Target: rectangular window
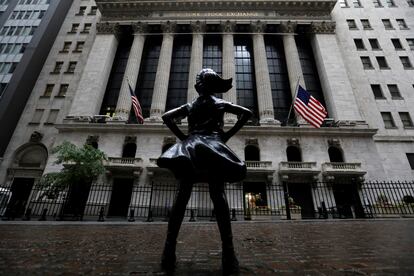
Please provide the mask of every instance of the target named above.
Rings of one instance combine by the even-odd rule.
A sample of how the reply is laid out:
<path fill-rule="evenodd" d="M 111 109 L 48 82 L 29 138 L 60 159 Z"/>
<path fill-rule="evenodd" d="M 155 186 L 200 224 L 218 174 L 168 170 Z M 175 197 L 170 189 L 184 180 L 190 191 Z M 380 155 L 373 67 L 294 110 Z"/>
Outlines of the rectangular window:
<path fill-rule="evenodd" d="M 400 29 L 408 29 L 408 27 L 404 19 L 396 19 L 397 24 L 398 24 Z"/>
<path fill-rule="evenodd" d="M 399 115 L 402 122 L 404 128 L 410 128 L 414 126 L 410 116 L 408 112 L 399 112 Z"/>
<path fill-rule="evenodd" d="M 402 98 L 399 90 L 397 85 L 395 84 L 388 84 L 387 86 L 393 100 L 394 99 L 400 99 Z"/>
<path fill-rule="evenodd" d="M 407 3 L 409 7 L 414 7 L 414 0 L 407 0 Z"/>
<path fill-rule="evenodd" d="M 361 59 L 363 66 L 364 69 L 373 69 L 373 68 L 370 58 L 366 56 L 362 56 Z"/>
<path fill-rule="evenodd" d="M 23 19 L 29 19 L 31 15 L 32 11 L 27 11 L 24 15 Z"/>
<path fill-rule="evenodd" d="M 54 85 L 55 84 L 47 84 L 45 90 L 43 94 L 43 97 L 50 97 L 53 91 Z"/>
<path fill-rule="evenodd" d="M 12 26 L 8 29 L 8 31 L 6 35 L 8 36 L 12 36 L 14 32 L 16 29 L 16 27 Z"/>
<path fill-rule="evenodd" d="M 8 73 L 11 74 L 13 74 L 18 64 L 17 62 L 13 62 L 12 61 L 11 66 Z"/>
<path fill-rule="evenodd" d="M 82 33 L 89 33 L 92 25 L 91 23 L 85 23 L 84 26 L 84 30 L 83 28 Z"/>
<path fill-rule="evenodd" d="M 20 52 L 18 53 L 23 54 L 24 53 L 27 47 L 27 43 L 22 44 L 22 47 L 20 48 Z"/>
<path fill-rule="evenodd" d="M 30 123 L 33 124 L 39 124 L 43 115 L 44 109 L 36 109 L 33 115 L 32 119 Z"/>
<path fill-rule="evenodd" d="M 13 11 L 9 19 L 16 19 L 18 12 L 17 11 Z"/>
<path fill-rule="evenodd" d="M 82 52 L 82 51 L 84 47 L 85 43 L 84 41 L 80 41 L 78 42 L 77 42 L 76 46 L 73 52 L 77 52 L 78 53 Z"/>
<path fill-rule="evenodd" d="M 404 69 L 412 69 L 413 67 L 408 57 L 409 56 L 401 56 L 399 57 L 400 59 Z"/>
<path fill-rule="evenodd" d="M 369 39 L 369 42 L 371 46 L 372 50 L 381 50 L 381 48 L 377 39 Z"/>
<path fill-rule="evenodd" d="M 29 35 L 34 35 L 35 32 L 37 28 L 37 26 L 32 26 L 30 30 Z"/>
<path fill-rule="evenodd" d="M 396 51 L 397 50 L 404 50 L 404 49 L 399 39 L 397 38 L 395 39 L 391 39 L 393 45 Z"/>
<path fill-rule="evenodd" d="M 380 85 L 378 84 L 371 84 L 371 88 L 375 98 L 378 99 L 385 99 L 385 96 L 384 98 L 383 93 Z"/>
<path fill-rule="evenodd" d="M 383 56 L 377 56 L 376 59 L 380 69 L 390 69 L 388 65 L 385 57 Z"/>
<path fill-rule="evenodd" d="M 379 0 L 373 0 L 374 6 L 374 7 L 378 8 L 383 7 L 381 1 Z"/>
<path fill-rule="evenodd" d="M 390 7 L 396 7 L 394 0 L 386 0 L 387 6 Z"/>
<path fill-rule="evenodd" d="M 56 122 L 59 111 L 58 109 L 51 109 L 49 112 L 48 118 L 47 119 L 45 123 L 46 124 L 54 124 Z"/>
<path fill-rule="evenodd" d="M 88 15 L 96 15 L 97 11 L 97 7 L 96 6 L 92 6 L 90 11 Z"/>
<path fill-rule="evenodd" d="M 78 62 L 69 62 L 67 70 L 65 73 L 74 73 L 77 63 Z"/>
<path fill-rule="evenodd" d="M 38 19 L 42 19 L 44 17 L 45 13 L 45 12 L 46 11 L 42 10 L 39 12 Z"/>
<path fill-rule="evenodd" d="M 68 41 L 64 42 L 64 44 L 62 50 L 59 52 L 64 53 L 70 52 L 69 51 L 70 47 L 72 43 L 73 42 L 66 42 Z"/>
<path fill-rule="evenodd" d="M 406 39 L 409 46 L 410 50 L 413 50 L 414 52 L 414 39 Z"/>
<path fill-rule="evenodd" d="M 68 90 L 69 84 L 61 84 L 59 90 L 58 94 L 56 95 L 59 97 L 65 97 Z"/>
<path fill-rule="evenodd" d="M 355 20 L 351 19 L 348 19 L 347 22 L 348 26 L 350 30 L 356 30 L 358 29 L 356 24 Z"/>
<path fill-rule="evenodd" d="M 362 7 L 360 1 L 358 0 L 353 0 L 353 4 L 355 8 L 361 8 Z"/>
<path fill-rule="evenodd" d="M 384 123 L 384 127 L 387 128 L 395 128 L 396 126 L 393 119 L 391 112 L 381 112 L 381 115 Z"/>
<path fill-rule="evenodd" d="M 362 39 L 354 39 L 354 42 L 357 50 L 366 50 L 366 48 L 365 47 Z"/>
<path fill-rule="evenodd" d="M 383 24 L 386 30 L 394 29 L 390 20 L 388 19 L 382 19 Z"/>
<path fill-rule="evenodd" d="M 347 0 L 339 0 L 339 4 L 341 8 L 348 8 L 349 6 Z"/>
<path fill-rule="evenodd" d="M 411 169 L 414 170 L 414 153 L 406 153 L 407 158 L 409 162 Z"/>
<path fill-rule="evenodd" d="M 363 29 L 372 29 L 371 25 L 368 19 L 362 19 L 360 20 L 363 27 Z"/>
<path fill-rule="evenodd" d="M 1 37 L 2 36 L 6 35 L 7 31 L 8 31 L 8 27 L 3 27 L 0 32 Z"/>
<path fill-rule="evenodd" d="M 55 74 L 59 74 L 62 68 L 63 64 L 63 62 L 59 62 L 61 61 L 57 62 L 56 61 L 55 66 L 52 72 L 50 73 Z"/>
<path fill-rule="evenodd" d="M 22 35 L 21 34 L 23 30 L 23 27 L 22 26 L 18 26 L 16 29 L 16 30 L 14 34 L 16 36 Z"/>
<path fill-rule="evenodd" d="M 80 16 L 78 15 L 84 15 L 87 7 L 85 6 L 80 6 L 78 13 L 76 15 Z"/>
<path fill-rule="evenodd" d="M 71 30 L 67 33 L 76 33 L 78 31 L 80 24 L 76 23 L 74 24 L 72 24 Z"/>

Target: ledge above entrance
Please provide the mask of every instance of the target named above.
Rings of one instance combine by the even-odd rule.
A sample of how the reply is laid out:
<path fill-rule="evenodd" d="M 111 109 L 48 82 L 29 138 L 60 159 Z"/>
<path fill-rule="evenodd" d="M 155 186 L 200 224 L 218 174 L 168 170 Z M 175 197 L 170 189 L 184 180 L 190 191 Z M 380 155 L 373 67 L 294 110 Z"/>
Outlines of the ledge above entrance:
<path fill-rule="evenodd" d="M 321 171 L 317 167 L 315 162 L 279 162 L 279 173 L 283 181 L 302 180 L 317 180 L 318 176 Z"/>

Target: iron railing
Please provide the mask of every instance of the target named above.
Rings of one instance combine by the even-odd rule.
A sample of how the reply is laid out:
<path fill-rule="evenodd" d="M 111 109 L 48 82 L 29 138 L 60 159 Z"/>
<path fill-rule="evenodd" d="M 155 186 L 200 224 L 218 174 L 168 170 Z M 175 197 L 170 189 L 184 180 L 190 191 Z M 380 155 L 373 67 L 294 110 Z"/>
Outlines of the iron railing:
<path fill-rule="evenodd" d="M 263 183 L 252 183 L 248 185 L 241 183 L 227 184 L 225 189 L 231 212 L 232 220 L 283 219 L 375 218 L 414 216 L 414 182 L 374 182 L 356 183 L 314 182 L 312 183 L 284 183 L 273 185 L 267 185 Z M 17 187 L 0 187 L 0 215 L 4 219 L 20 219 L 27 220 L 34 219 L 45 220 L 57 219 L 102 220 L 109 219 L 148 220 L 167 220 L 177 191 L 176 183 L 154 182 L 148 185 L 136 186 L 130 182 L 130 189 L 122 189 L 122 192 L 115 192 L 115 188 L 108 184 L 100 183 L 94 183 L 86 189 L 77 189 L 70 187 L 60 189 L 47 188 L 35 184 L 27 198 L 23 198 Z M 192 220 L 212 219 L 214 212 L 214 207 L 210 199 L 208 185 L 202 183 L 194 185 L 191 197 L 187 206 L 186 216 Z M 74 191 L 83 191 L 83 196 L 77 195 Z M 72 200 L 77 198 L 84 198 L 84 200 Z"/>

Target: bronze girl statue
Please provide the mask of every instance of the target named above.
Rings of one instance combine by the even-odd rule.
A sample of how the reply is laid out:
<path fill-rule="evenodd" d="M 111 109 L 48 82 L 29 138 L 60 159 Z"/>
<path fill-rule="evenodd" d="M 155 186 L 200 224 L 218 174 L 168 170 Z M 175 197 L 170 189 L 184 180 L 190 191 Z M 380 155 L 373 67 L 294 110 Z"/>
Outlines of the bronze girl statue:
<path fill-rule="evenodd" d="M 162 267 L 167 270 L 174 270 L 176 259 L 175 253 L 176 241 L 188 201 L 191 195 L 192 187 L 195 182 L 208 182 L 210 195 L 213 203 L 222 242 L 222 265 L 224 274 L 231 274 L 237 272 L 239 268 L 238 262 L 234 250 L 229 209 L 224 189 L 224 182 L 237 182 L 243 180 L 246 174 L 246 166 L 225 143 L 245 124 L 252 114 L 250 110 L 215 97 L 213 93 L 224 93 L 232 88 L 232 79 L 223 79 L 211 69 L 203 69 L 197 76 L 195 87 L 200 97 L 190 103 L 169 111 L 162 116 L 164 122 L 181 141 L 169 148 L 157 161 L 159 167 L 170 169 L 179 181 L 179 188 L 170 216 L 166 241 L 162 257 Z M 223 132 L 223 117 L 225 112 L 237 115 L 238 120 L 228 132 Z M 188 117 L 188 135 L 184 134 L 175 123 L 176 119 Z"/>

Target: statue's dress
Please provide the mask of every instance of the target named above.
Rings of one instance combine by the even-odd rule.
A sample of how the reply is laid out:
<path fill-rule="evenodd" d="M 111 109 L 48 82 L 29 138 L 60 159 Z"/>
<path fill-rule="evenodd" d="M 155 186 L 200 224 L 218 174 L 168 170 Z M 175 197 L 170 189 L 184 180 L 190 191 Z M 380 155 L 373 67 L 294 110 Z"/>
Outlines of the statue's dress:
<path fill-rule="evenodd" d="M 157 161 L 159 167 L 170 169 L 178 179 L 186 178 L 198 181 L 218 180 L 228 182 L 235 182 L 243 180 L 246 174 L 246 167 L 243 161 L 239 159 L 233 151 L 222 141 L 221 136 L 223 132 L 223 119 L 225 106 L 228 102 L 212 96 L 200 96 L 190 104 L 186 104 L 180 107 L 188 116 L 188 128 L 189 134 L 188 138 L 175 144 L 162 154 Z"/>

